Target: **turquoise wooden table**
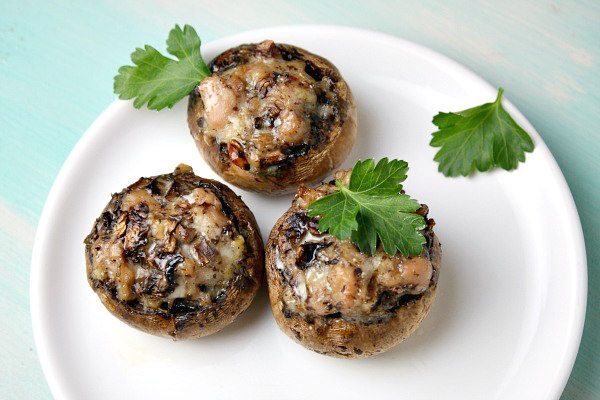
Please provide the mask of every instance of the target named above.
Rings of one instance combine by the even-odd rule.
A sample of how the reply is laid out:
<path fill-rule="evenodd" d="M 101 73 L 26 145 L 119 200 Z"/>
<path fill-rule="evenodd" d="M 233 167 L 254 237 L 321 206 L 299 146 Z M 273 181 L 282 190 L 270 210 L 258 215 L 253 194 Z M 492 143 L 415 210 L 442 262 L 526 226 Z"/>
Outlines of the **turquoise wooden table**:
<path fill-rule="evenodd" d="M 573 372 L 562 399 L 600 399 L 600 245 L 600 156 L 600 3 L 596 1 L 515 1 L 493 2 L 465 0 L 416 2 L 316 1 L 233 1 L 187 0 L 178 2 L 105 0 L 96 2 L 3 0 L 0 4 L 0 385 L 0 399 L 43 399 L 51 397 L 39 366 L 32 339 L 28 300 L 29 264 L 35 229 L 45 198 L 61 165 L 83 132 L 113 99 L 112 78 L 118 66 L 127 63 L 130 50 L 146 42 L 159 46 L 174 23 L 189 23 L 195 26 L 205 42 L 243 30 L 272 25 L 307 23 L 342 24 L 379 30 L 428 46 L 466 65 L 494 85 L 504 87 L 509 98 L 536 127 L 555 156 L 573 192 L 585 233 L 589 270 L 588 310 L 583 340 Z"/>

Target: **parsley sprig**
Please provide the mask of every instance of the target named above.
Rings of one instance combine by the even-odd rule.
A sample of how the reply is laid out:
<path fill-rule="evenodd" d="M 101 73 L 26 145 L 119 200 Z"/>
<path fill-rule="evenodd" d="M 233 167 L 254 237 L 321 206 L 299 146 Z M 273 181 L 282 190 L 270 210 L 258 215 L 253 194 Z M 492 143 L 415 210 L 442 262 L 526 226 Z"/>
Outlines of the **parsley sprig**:
<path fill-rule="evenodd" d="M 477 170 L 482 172 L 498 167 L 508 170 L 516 169 L 519 162 L 525 162 L 525 152 L 533 152 L 534 144 L 528 133 L 515 122 L 502 106 L 501 101 L 504 89 L 500 88 L 495 101 L 462 111 L 456 112 L 440 112 L 433 118 L 433 122 L 439 129 L 433 136 L 430 145 L 434 147 L 441 147 L 433 159 L 439 163 L 438 170 L 447 176 L 468 176 Z"/>
<path fill-rule="evenodd" d="M 120 67 L 114 79 L 114 92 L 119 95 L 119 99 L 134 99 L 133 106 L 139 109 L 145 105 L 150 109 L 160 110 L 166 107 L 171 108 L 181 99 L 191 93 L 200 81 L 211 74 L 208 67 L 202 58 L 200 50 L 201 41 L 195 30 L 190 25 L 184 25 L 183 30 L 178 24 L 170 31 L 167 41 L 167 51 L 170 55 L 175 56 L 177 60 L 165 56 L 153 47 L 146 45 L 142 48 L 138 48 L 130 55 L 134 66 L 128 65 Z"/>
<path fill-rule="evenodd" d="M 359 161 L 353 166 L 348 187 L 337 179 L 336 184 L 338 191 L 317 200 L 309 206 L 308 216 L 320 216 L 319 229 L 322 233 L 327 232 L 342 240 L 350 238 L 363 253 L 374 254 L 380 241 L 385 252 L 394 256 L 398 251 L 404 255 L 408 256 L 421 254 L 425 239 L 421 231 L 426 226 L 424 217 L 415 212 L 421 207 L 418 202 L 402 192 L 402 182 L 407 178 L 408 165 L 405 161 L 383 158 L 376 165 L 373 159 Z"/>

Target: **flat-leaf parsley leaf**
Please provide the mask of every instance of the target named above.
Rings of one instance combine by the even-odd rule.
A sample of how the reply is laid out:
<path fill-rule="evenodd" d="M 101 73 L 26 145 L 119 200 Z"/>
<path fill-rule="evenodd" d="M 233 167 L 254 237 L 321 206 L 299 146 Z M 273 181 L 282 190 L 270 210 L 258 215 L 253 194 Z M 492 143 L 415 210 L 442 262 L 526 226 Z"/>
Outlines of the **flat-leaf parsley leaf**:
<path fill-rule="evenodd" d="M 440 112 L 433 118 L 433 122 L 439 129 L 433 136 L 430 145 L 434 147 L 441 147 L 433 159 L 439 163 L 438 170 L 447 176 L 468 176 L 476 170 L 484 172 L 498 167 L 508 170 L 516 169 L 519 162 L 525 162 L 525 152 L 533 152 L 534 144 L 528 133 L 518 125 L 504 109 L 501 104 L 503 89 L 500 87 L 496 100 L 492 103 L 488 103 L 459 112 Z"/>
<path fill-rule="evenodd" d="M 201 40 L 194 29 L 188 25 L 184 25 L 183 30 L 177 25 L 170 31 L 167 41 L 167 52 L 178 59 L 176 60 L 165 56 L 149 45 L 137 49 L 130 55 L 134 66 L 129 65 L 120 67 L 114 79 L 114 92 L 119 95 L 119 99 L 134 99 L 133 104 L 135 108 L 140 108 L 147 104 L 148 109 L 160 110 L 166 107 L 170 108 L 187 95 L 192 92 L 201 80 L 210 75 L 210 70 L 203 60 L 200 51 Z"/>
<path fill-rule="evenodd" d="M 358 247 L 360 251 L 371 255 L 375 253 L 379 239 L 385 252 L 394 256 L 398 251 L 406 256 L 421 254 L 425 239 L 421 231 L 426 226 L 424 217 L 415 212 L 421 207 L 418 202 L 407 195 L 401 193 L 402 187 L 401 183 L 406 179 L 408 165 L 405 161 L 383 158 L 377 164 L 371 159 L 357 162 L 352 170 L 348 187 L 339 181 L 335 181 L 339 191 L 316 200 L 309 207 L 308 216 L 319 216 L 319 231 L 327 232 L 342 240 L 350 238 Z"/>

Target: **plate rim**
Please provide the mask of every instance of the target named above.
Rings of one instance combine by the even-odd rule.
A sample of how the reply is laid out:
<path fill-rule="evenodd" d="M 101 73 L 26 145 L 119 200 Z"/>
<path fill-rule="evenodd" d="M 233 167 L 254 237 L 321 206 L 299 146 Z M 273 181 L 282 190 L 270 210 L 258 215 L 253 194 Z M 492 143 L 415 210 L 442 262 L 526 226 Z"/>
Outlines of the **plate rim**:
<path fill-rule="evenodd" d="M 66 398 L 63 388 L 60 384 L 48 352 L 48 344 L 44 335 L 44 325 L 42 321 L 42 306 L 39 295 L 42 288 L 44 267 L 42 257 L 48 246 L 48 232 L 52 225 L 51 217 L 59 207 L 58 198 L 63 191 L 67 177 L 84 149 L 93 141 L 99 139 L 102 128 L 114 115 L 131 107 L 130 102 L 116 99 L 107 106 L 84 132 L 73 147 L 60 168 L 48 193 L 38 221 L 32 251 L 29 288 L 30 314 L 35 347 L 41 367 L 51 392 L 55 398 Z M 575 246 L 576 258 L 572 263 L 576 268 L 576 287 L 573 295 L 575 302 L 575 315 L 571 316 L 573 328 L 565 346 L 566 356 L 560 368 L 559 377 L 551 384 L 550 393 L 555 399 L 560 397 L 567 383 L 576 359 L 582 336 L 587 306 L 587 261 L 584 237 L 580 219 L 573 196 L 562 171 L 543 139 L 527 119 L 508 99 L 504 98 L 503 103 L 511 114 L 526 122 L 532 128 L 528 131 L 533 137 L 536 144 L 536 152 L 541 153 L 550 168 L 548 172 L 556 183 L 561 194 L 565 213 Z M 377 40 L 386 42 L 426 59 L 434 64 L 442 65 L 454 74 L 459 74 L 495 93 L 496 89 L 477 74 L 457 61 L 434 50 L 406 39 L 376 30 L 339 25 L 317 24 L 292 24 L 247 30 L 219 38 L 203 44 L 204 48 L 220 46 L 222 42 L 229 41 L 249 35 L 272 34 L 283 31 L 287 32 L 313 30 L 345 32 L 370 36 Z"/>

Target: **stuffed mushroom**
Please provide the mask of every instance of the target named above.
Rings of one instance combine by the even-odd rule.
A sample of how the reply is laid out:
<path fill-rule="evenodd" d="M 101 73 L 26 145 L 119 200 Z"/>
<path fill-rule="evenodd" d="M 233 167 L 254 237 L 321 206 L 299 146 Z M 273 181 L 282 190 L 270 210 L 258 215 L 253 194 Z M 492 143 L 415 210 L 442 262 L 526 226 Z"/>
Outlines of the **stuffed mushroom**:
<path fill-rule="evenodd" d="M 230 323 L 249 306 L 260 284 L 264 260 L 262 242 L 254 216 L 239 197 L 226 186 L 218 182 L 196 176 L 190 167 L 181 164 L 173 173 L 140 179 L 112 197 L 85 240 L 85 254 L 89 284 L 110 312 L 125 322 L 143 331 L 156 335 L 180 339 L 194 338 L 208 335 L 218 331 Z"/>
<path fill-rule="evenodd" d="M 346 358 L 365 357 L 386 351 L 404 340 L 416 329 L 427 314 L 434 300 L 441 261 L 441 246 L 433 230 L 434 220 L 427 218 L 428 208 L 424 205 L 416 212 L 424 217 L 426 226 L 422 233 L 426 241 L 419 256 L 389 255 L 379 246 L 373 255 L 362 253 L 351 240 L 340 240 L 328 233 L 320 234 L 317 217 L 308 217 L 307 208 L 316 200 L 337 190 L 333 181 L 313 189 L 305 187 L 299 189 L 290 209 L 278 220 L 270 234 L 266 250 L 266 270 L 272 311 L 279 326 L 288 336 L 308 348 L 322 354 Z M 343 172 L 336 177 L 347 182 L 348 174 Z"/>
<path fill-rule="evenodd" d="M 298 184 L 318 180 L 343 162 L 353 146 L 356 135 L 356 106 L 350 89 L 335 66 L 328 60 L 297 47 L 267 40 L 257 44 L 242 45 L 226 51 L 215 58 L 209 65 L 212 75 L 204 79 L 191 94 L 188 109 L 188 124 L 197 146 L 207 163 L 225 180 L 244 189 L 272 194 L 292 191 Z"/>

